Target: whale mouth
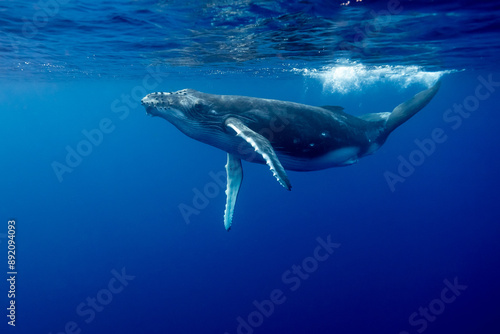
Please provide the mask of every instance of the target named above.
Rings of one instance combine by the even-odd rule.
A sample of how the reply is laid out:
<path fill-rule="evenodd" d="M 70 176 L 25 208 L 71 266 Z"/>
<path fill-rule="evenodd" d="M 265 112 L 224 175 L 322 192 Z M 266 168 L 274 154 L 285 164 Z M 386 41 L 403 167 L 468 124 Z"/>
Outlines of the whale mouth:
<path fill-rule="evenodd" d="M 143 105 L 146 110 L 146 114 L 152 116 L 157 116 L 160 114 L 160 110 L 165 110 L 170 109 L 170 105 L 166 101 L 162 100 L 159 99 L 156 95 L 160 93 L 155 93 L 153 94 L 149 94 L 146 96 L 141 100 L 141 104 Z"/>
<path fill-rule="evenodd" d="M 147 98 L 147 96 L 141 100 L 142 107 L 143 105 L 144 107 L 147 115 L 152 116 L 158 116 L 159 112 L 158 108 L 152 103 L 150 101 L 146 100 Z"/>
<path fill-rule="evenodd" d="M 186 117 L 180 107 L 177 106 L 177 101 L 172 97 L 170 97 L 176 93 L 151 93 L 146 96 L 141 100 L 141 104 L 145 107 L 147 115 L 152 116 L 159 116 L 170 120 L 174 118 L 185 119 Z"/>
<path fill-rule="evenodd" d="M 152 106 L 150 106 L 143 104 L 146 110 L 146 114 L 149 116 L 158 116 L 159 114 L 159 112 L 157 108 Z"/>

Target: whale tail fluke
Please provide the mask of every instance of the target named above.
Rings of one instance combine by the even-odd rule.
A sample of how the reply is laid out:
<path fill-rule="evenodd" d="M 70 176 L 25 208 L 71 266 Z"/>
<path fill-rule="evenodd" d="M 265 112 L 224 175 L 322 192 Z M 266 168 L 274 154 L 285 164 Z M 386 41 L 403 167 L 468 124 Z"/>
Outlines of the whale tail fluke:
<path fill-rule="evenodd" d="M 428 104 L 435 95 L 439 89 L 441 83 L 439 79 L 432 87 L 417 94 L 409 100 L 397 106 L 388 116 L 385 126 L 387 135 L 409 119 Z"/>

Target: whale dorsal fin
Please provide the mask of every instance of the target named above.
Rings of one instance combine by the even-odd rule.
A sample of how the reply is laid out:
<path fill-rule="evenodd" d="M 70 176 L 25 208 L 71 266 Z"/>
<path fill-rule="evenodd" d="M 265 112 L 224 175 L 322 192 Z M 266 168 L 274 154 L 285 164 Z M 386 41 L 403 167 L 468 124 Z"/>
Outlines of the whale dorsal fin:
<path fill-rule="evenodd" d="M 288 190 L 291 190 L 291 185 L 285 170 L 279 160 L 271 144 L 266 138 L 250 129 L 238 119 L 230 116 L 225 122 L 226 126 L 227 126 L 235 131 L 237 136 L 243 139 L 252 146 L 255 151 L 260 155 L 269 167 L 279 183 Z"/>
<path fill-rule="evenodd" d="M 227 162 L 226 166 L 227 178 L 226 199 L 226 205 L 224 215 L 224 225 L 226 230 L 229 231 L 231 227 L 233 214 L 236 201 L 239 191 L 243 177 L 243 173 L 242 169 L 241 160 L 235 156 L 228 153 L 227 156 Z"/>
<path fill-rule="evenodd" d="M 344 108 L 340 106 L 331 106 L 327 105 L 325 106 L 321 106 L 321 108 L 334 112 L 343 112 Z"/>

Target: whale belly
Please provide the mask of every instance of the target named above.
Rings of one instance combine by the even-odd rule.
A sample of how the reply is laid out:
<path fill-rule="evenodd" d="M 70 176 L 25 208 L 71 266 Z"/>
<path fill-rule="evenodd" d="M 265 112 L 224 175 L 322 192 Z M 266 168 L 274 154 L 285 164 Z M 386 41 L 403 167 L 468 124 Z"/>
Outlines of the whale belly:
<path fill-rule="evenodd" d="M 360 149 L 361 148 L 353 146 L 351 147 L 345 147 L 331 151 L 319 157 L 309 158 L 296 157 L 285 155 L 278 155 L 285 169 L 299 171 L 309 171 L 320 170 L 340 166 L 345 166 L 353 164 L 358 161 Z"/>

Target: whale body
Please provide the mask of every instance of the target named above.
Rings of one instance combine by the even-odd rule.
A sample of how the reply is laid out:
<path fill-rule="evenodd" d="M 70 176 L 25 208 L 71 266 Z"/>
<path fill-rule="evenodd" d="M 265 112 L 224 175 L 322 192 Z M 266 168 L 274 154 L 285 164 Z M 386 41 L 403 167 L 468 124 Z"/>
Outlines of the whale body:
<path fill-rule="evenodd" d="M 158 92 L 149 94 L 141 100 L 148 115 L 164 118 L 189 137 L 218 148 L 227 152 L 227 170 L 226 208 L 224 216 L 224 223 L 226 230 L 230 229 L 236 201 L 243 177 L 241 160 L 268 165 L 279 184 L 291 191 L 291 184 L 285 170 L 302 171 L 313 171 L 356 163 L 359 158 L 372 154 L 382 146 L 391 132 L 410 118 L 429 103 L 441 86 L 439 81 L 431 87 L 417 94 L 412 98 L 394 108 L 392 112 L 372 113 L 357 117 L 344 112 L 341 106 L 313 106 L 291 102 L 242 96 L 206 94 L 189 88 L 173 92 Z"/>

